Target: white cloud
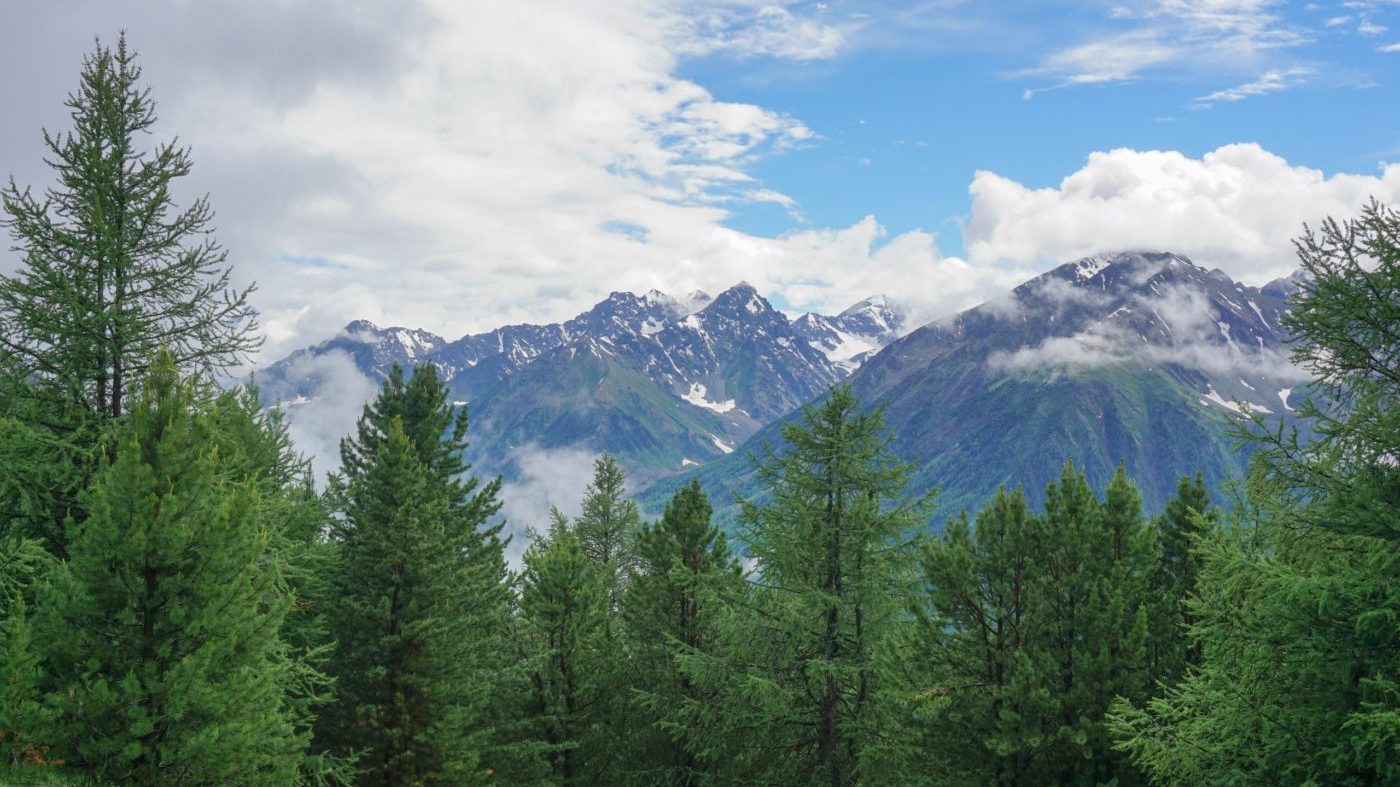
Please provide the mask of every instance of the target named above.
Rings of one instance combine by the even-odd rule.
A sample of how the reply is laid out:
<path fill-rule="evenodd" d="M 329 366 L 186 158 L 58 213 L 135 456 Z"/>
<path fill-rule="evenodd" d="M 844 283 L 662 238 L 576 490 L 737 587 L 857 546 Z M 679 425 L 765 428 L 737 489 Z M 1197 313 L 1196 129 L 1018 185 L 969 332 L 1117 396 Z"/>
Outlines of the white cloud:
<path fill-rule="evenodd" d="M 547 532 L 550 522 L 550 513 L 552 506 L 572 517 L 578 515 L 586 488 L 592 481 L 597 454 L 579 448 L 546 449 L 530 444 L 514 450 L 509 457 L 517 472 L 515 481 L 503 485 L 500 495 L 502 505 L 501 514 L 506 520 L 506 530 L 513 537 L 507 557 L 512 564 L 518 563 L 520 556 L 528 545 L 528 532 Z"/>
<path fill-rule="evenodd" d="M 1233 277 L 1256 285 L 1289 272 L 1297 266 L 1291 240 L 1299 235 L 1305 222 L 1314 225 L 1327 216 L 1352 216 L 1371 195 L 1389 203 L 1400 199 L 1400 164 L 1385 165 L 1377 175 L 1336 174 L 1329 176 L 1316 169 L 1293 165 L 1253 143 L 1224 146 L 1196 159 L 1174 151 L 1115 150 L 1091 154 L 1084 166 L 1053 187 L 1034 189 L 997 173 L 978 171 L 970 187 L 973 204 L 963 234 L 970 262 L 980 268 L 998 261 L 1034 265 L 1086 256 L 1104 251 L 1139 248 L 1168 250 L 1184 254 L 1209 267 L 1220 267 Z"/>
<path fill-rule="evenodd" d="M 127 28 L 162 112 L 157 138 L 177 136 L 192 146 L 195 167 L 182 198 L 209 192 L 237 277 L 261 285 L 253 299 L 268 335 L 263 362 L 332 334 L 352 318 L 419 326 L 450 337 L 507 323 L 567 319 L 616 289 L 718 290 L 744 278 L 769 282 L 768 294 L 794 278 L 790 270 L 762 270 L 765 260 L 788 266 L 787 241 L 752 237 L 722 224 L 735 204 L 770 203 L 797 215 L 801 206 L 749 173 L 757 160 L 814 142 L 814 133 L 798 119 L 751 103 L 722 100 L 678 73 L 683 57 L 705 53 L 809 62 L 843 52 L 849 21 L 834 22 L 820 9 L 788 2 L 631 0 L 604 3 L 546 0 L 528 4 L 414 0 L 389 13 L 363 0 L 350 7 L 323 0 L 210 0 L 194 14 L 171 0 L 135 0 L 119 9 L 87 0 L 75 46 L 66 46 L 80 14 L 37 5 L 7 29 L 35 33 L 5 37 L 0 62 L 68 76 L 43 85 L 50 112 L 25 112 L 24 133 L 38 143 L 37 124 L 63 129 L 61 104 L 92 31 Z M 844 268 L 866 269 L 870 260 L 826 258 L 833 280 L 858 283 Z M 831 302 L 852 302 L 873 293 L 864 287 L 831 295 Z M 7 147 L 26 162 L 38 162 L 37 144 Z M 37 163 L 15 174 L 42 187 L 44 174 Z M 0 251 L 0 269 L 15 262 Z"/>
<path fill-rule="evenodd" d="M 349 354 L 343 351 L 333 351 L 321 355 L 301 357 L 292 361 L 287 379 L 310 379 L 319 381 L 318 391 L 304 400 L 283 401 L 282 405 L 290 435 L 299 451 L 311 458 L 315 477 L 319 481 L 339 467 L 339 443 L 341 438 L 352 432 L 365 404 L 376 394 L 379 386 L 360 371 Z"/>
<path fill-rule="evenodd" d="M 935 235 L 915 230 L 887 239 L 887 232 L 871 215 L 848 228 L 809 230 L 792 233 L 773 241 L 750 238 L 745 256 L 758 262 L 759 276 L 744 274 L 759 289 L 780 294 L 794 309 L 835 313 L 859 299 L 851 297 L 858 292 L 887 294 L 910 312 L 914 326 L 972 306 L 1027 279 L 1032 272 L 1025 267 L 992 265 L 974 266 L 961 259 L 941 255 Z"/>
<path fill-rule="evenodd" d="M 1309 42 L 1307 35 L 1285 22 L 1275 11 L 1280 0 L 1139 0 L 1111 6 L 1107 17 L 1115 23 L 1114 32 L 1100 33 L 1085 41 L 1064 47 L 1045 56 L 1037 67 L 1020 73 L 1057 79 L 1054 87 L 1124 82 L 1140 78 L 1145 72 L 1170 68 L 1200 72 L 1249 74 L 1260 80 L 1268 71 L 1287 67 L 1270 65 L 1272 52 L 1294 48 Z"/>
<path fill-rule="evenodd" d="M 1390 44 L 1384 45 L 1377 48 L 1377 51 L 1383 53 L 1400 53 L 1400 42 L 1396 42 Z"/>
<path fill-rule="evenodd" d="M 1310 67 L 1299 67 L 1266 71 L 1254 80 L 1226 89 L 1217 91 L 1196 99 L 1195 104 L 1201 107 L 1207 107 L 1216 102 L 1233 102 L 1256 96 L 1283 91 L 1306 83 L 1316 74 L 1316 70 Z"/>
<path fill-rule="evenodd" d="M 1177 59 L 1181 54 L 1176 47 L 1165 42 L 1156 31 L 1142 30 L 1067 48 L 1051 54 L 1040 66 L 1026 73 L 1031 74 L 1047 74 L 1063 79 L 1063 85 L 1098 84 L 1130 80 L 1146 69 Z"/>
<path fill-rule="evenodd" d="M 768 56 L 797 61 L 829 59 L 842 52 L 848 45 L 846 35 L 841 28 L 825 19 L 827 9 L 821 6 L 797 13 L 770 0 L 726 0 L 718 3 L 711 0 L 707 2 L 679 2 L 680 28 L 685 31 L 680 51 L 686 54 L 730 53 L 740 57 Z"/>
<path fill-rule="evenodd" d="M 1167 335 L 1150 344 L 1118 323 L 1104 322 L 1068 337 L 1051 337 L 1035 345 L 1023 347 L 1011 352 L 997 352 L 988 358 L 988 366 L 999 371 L 1057 371 L 1130 364 L 1160 365 L 1173 364 L 1219 376 L 1265 377 L 1281 383 L 1300 382 L 1308 376 L 1290 361 L 1286 350 L 1281 348 L 1262 349 L 1248 345 L 1220 341 L 1218 315 L 1213 311 L 1207 294 L 1193 287 L 1179 286 L 1165 289 L 1156 297 L 1134 297 L 1129 307 L 1132 312 L 1155 315 L 1165 327 Z"/>

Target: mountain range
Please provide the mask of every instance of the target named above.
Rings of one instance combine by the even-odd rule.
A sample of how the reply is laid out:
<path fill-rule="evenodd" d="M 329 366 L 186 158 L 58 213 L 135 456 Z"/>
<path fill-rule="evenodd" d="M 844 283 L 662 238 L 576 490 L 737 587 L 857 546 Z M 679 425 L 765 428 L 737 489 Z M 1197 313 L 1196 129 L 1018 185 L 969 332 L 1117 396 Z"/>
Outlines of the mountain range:
<path fill-rule="evenodd" d="M 296 353 L 258 373 L 266 397 L 292 403 L 312 402 L 327 381 L 302 372 L 304 359 L 343 353 L 369 378 L 381 377 L 392 364 L 434 363 L 472 416 L 472 460 L 485 470 L 511 476 L 523 451 L 565 448 L 614 453 L 627 467 L 647 509 L 658 511 L 675 485 L 698 473 L 725 515 L 734 496 L 756 494 L 750 455 L 778 441 L 779 428 L 835 383 L 846 380 L 865 404 L 884 407 L 894 451 L 914 466 L 914 491 L 936 489 L 945 513 L 981 504 L 1001 485 L 1022 485 L 1034 503 L 1067 459 L 1083 467 L 1091 482 L 1102 486 L 1121 462 L 1139 485 L 1149 510 L 1165 504 L 1181 475 L 1201 470 L 1213 485 L 1239 474 L 1247 455 L 1230 433 L 1242 413 L 1287 416 L 1305 380 L 1289 362 L 1280 318 L 1296 282 L 1286 278 L 1256 289 L 1169 252 L 1128 252 L 1069 261 L 975 308 L 917 327 L 881 296 L 864 300 L 838 315 L 785 316 L 746 283 L 715 296 L 616 293 L 563 324 L 509 326 L 451 341 L 425 331 L 352 322 L 334 338 Z"/>
<path fill-rule="evenodd" d="M 1289 361 L 1280 318 L 1296 282 L 1286 278 L 1255 289 L 1171 253 L 1134 252 L 1088 258 L 1064 264 L 985 304 L 919 328 L 871 357 L 848 380 L 854 391 L 866 404 L 883 406 L 894 452 L 914 465 L 913 490 L 936 490 L 944 514 L 981 505 L 1001 486 L 1021 486 L 1034 504 L 1068 459 L 1082 467 L 1091 482 L 1101 489 L 1121 462 L 1140 488 L 1148 510 L 1159 509 L 1173 493 L 1179 476 L 1200 470 L 1213 487 L 1240 473 L 1248 453 L 1231 434 L 1241 415 L 1286 416 L 1298 401 L 1304 378 Z M 757 492 L 750 463 L 727 456 L 698 471 L 714 496 L 723 501 Z M 782 418 L 757 433 L 745 453 L 777 443 Z M 666 480 L 643 495 L 650 508 L 658 507 L 675 484 Z"/>
<path fill-rule="evenodd" d="M 591 309 L 561 324 L 513 325 L 451 341 L 426 331 L 354 321 L 328 341 L 296 352 L 259 372 L 257 380 L 267 400 L 284 402 L 292 419 L 334 384 L 311 360 L 341 353 L 373 381 L 382 378 L 393 364 L 434 363 L 460 405 L 470 403 L 473 443 L 470 457 L 481 469 L 512 475 L 520 451 L 569 447 L 617 455 L 638 482 L 653 479 L 724 456 L 765 425 L 819 395 L 900 334 L 906 318 L 882 297 L 866 299 L 835 316 L 808 314 L 791 320 L 744 282 L 712 297 L 699 291 L 677 299 L 654 290 L 641 295 L 616 291 Z"/>

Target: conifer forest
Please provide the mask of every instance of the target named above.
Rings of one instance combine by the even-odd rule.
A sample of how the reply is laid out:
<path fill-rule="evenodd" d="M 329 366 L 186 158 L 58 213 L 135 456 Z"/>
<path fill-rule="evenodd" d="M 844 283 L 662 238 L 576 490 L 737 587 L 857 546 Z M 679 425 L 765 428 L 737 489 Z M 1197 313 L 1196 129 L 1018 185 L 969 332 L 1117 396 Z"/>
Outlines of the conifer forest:
<path fill-rule="evenodd" d="M 535 521 L 512 521 L 503 507 L 503 477 L 471 460 L 474 445 L 497 438 L 457 394 L 441 363 L 390 363 L 322 475 L 288 432 L 292 408 L 278 405 L 247 369 L 266 337 L 232 250 L 215 237 L 218 195 L 188 197 L 197 162 L 163 125 L 137 53 L 124 34 L 92 44 L 63 107 L 67 125 L 41 131 L 52 186 L 7 182 L 1 219 L 20 263 L 0 278 L 0 785 L 589 785 L 1400 785 L 1400 209 L 1380 199 L 1295 231 L 1296 281 L 1279 319 L 1289 361 L 1307 374 L 1283 420 L 1247 407 L 1229 415 L 1229 438 L 1246 459 L 1233 476 L 1120 463 L 1109 477 L 1088 471 L 1080 455 L 1034 433 L 1021 436 L 1053 480 L 999 477 L 994 495 L 954 497 L 886 423 L 898 401 L 837 379 L 736 450 L 746 480 L 731 483 L 700 467 L 660 485 L 609 451 L 593 456 L 587 490 Z M 683 406 L 706 418 L 736 405 L 701 386 Z M 1170 471 L 1165 504 L 1145 500 L 1143 483 Z M 961 460 L 990 464 L 974 441 Z"/>

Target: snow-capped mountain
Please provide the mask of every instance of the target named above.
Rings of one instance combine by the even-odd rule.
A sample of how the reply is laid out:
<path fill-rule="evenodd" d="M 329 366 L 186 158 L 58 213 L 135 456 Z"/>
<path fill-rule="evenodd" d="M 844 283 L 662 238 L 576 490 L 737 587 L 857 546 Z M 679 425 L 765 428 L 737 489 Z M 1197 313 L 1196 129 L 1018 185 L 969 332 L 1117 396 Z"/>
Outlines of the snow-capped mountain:
<path fill-rule="evenodd" d="M 811 399 L 855 369 L 873 351 L 897 338 L 903 317 L 882 298 L 871 298 L 834 317 L 810 314 L 792 321 L 745 282 L 712 297 L 700 291 L 676 298 L 654 290 L 641 295 L 616 291 L 591 309 L 561 324 L 509 326 L 451 341 L 427 332 L 355 321 L 327 342 L 297 352 L 257 373 L 266 399 L 310 404 L 330 382 L 311 361 L 344 352 L 363 375 L 379 380 L 393 364 L 435 363 L 458 401 L 471 403 L 476 460 L 491 468 L 509 470 L 509 454 L 523 446 L 576 447 L 616 453 L 638 473 L 651 476 L 721 457 L 763 425 Z"/>
<path fill-rule="evenodd" d="M 1087 258 L 1064 264 L 978 307 L 923 326 L 876 352 L 849 377 L 853 389 L 868 405 L 883 404 L 895 451 L 917 466 L 916 488 L 938 488 L 947 514 L 983 503 L 1001 485 L 1022 485 L 1034 501 L 1068 458 L 1085 468 L 1090 480 L 1102 486 L 1121 462 L 1140 487 L 1149 510 L 1170 497 L 1180 476 L 1200 469 L 1213 484 L 1241 471 L 1244 456 L 1228 433 L 1230 421 L 1246 411 L 1283 418 L 1297 406 L 1305 377 L 1290 364 L 1280 319 L 1297 282 L 1286 278 L 1255 289 L 1171 253 L 1132 252 Z M 701 470 L 714 499 L 730 497 L 723 489 L 749 491 L 753 476 L 741 458 L 751 446 L 741 446 L 736 453 Z M 754 435 L 754 443 L 775 440 L 781 418 Z M 666 482 L 648 494 L 652 505 L 666 496 Z"/>
<path fill-rule="evenodd" d="M 823 352 L 831 362 L 848 371 L 853 371 L 871 355 L 902 335 L 905 324 L 904 315 L 890 306 L 885 296 L 876 296 L 862 301 L 833 317 L 812 313 L 804 314 L 794 322 L 794 330 L 810 344 Z"/>

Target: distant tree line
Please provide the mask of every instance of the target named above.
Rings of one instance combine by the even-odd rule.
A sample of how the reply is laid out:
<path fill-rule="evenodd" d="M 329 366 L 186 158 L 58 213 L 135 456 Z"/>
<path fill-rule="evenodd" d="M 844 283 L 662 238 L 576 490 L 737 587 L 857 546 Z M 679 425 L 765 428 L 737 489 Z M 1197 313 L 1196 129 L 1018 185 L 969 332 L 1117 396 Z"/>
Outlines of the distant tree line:
<path fill-rule="evenodd" d="M 432 365 L 392 371 L 341 447 L 339 472 L 319 491 L 280 418 L 249 386 L 223 387 L 219 378 L 257 346 L 257 328 L 211 231 L 208 202 L 178 210 L 169 187 L 191 167 L 185 148 L 140 145 L 156 114 L 124 39 L 86 58 L 68 133 L 45 136 L 57 183 L 41 197 L 10 183 L 2 206 L 23 265 L 0 283 L 0 781 L 158 785 L 873 785 L 1400 784 L 1400 212 L 1373 202 L 1355 220 L 1328 221 L 1296 242 L 1306 275 L 1285 319 L 1295 358 L 1317 380 L 1299 414 L 1309 433 L 1261 421 L 1244 428 L 1260 446 L 1249 472 L 1222 512 L 1199 474 L 1182 482 L 1163 512 L 1149 515 L 1122 469 L 1099 491 L 1070 463 L 1035 510 L 1015 488 L 931 533 L 934 499 L 907 491 L 911 468 L 891 453 L 881 414 L 839 386 L 781 428 L 781 443 L 754 460 L 764 494 L 740 504 L 735 540 L 718 526 L 698 480 L 681 487 L 655 522 L 642 517 L 613 458 L 600 457 L 578 514 L 533 523 L 519 570 L 507 565 L 497 480 L 479 480 L 464 461 L 469 421 Z"/>

